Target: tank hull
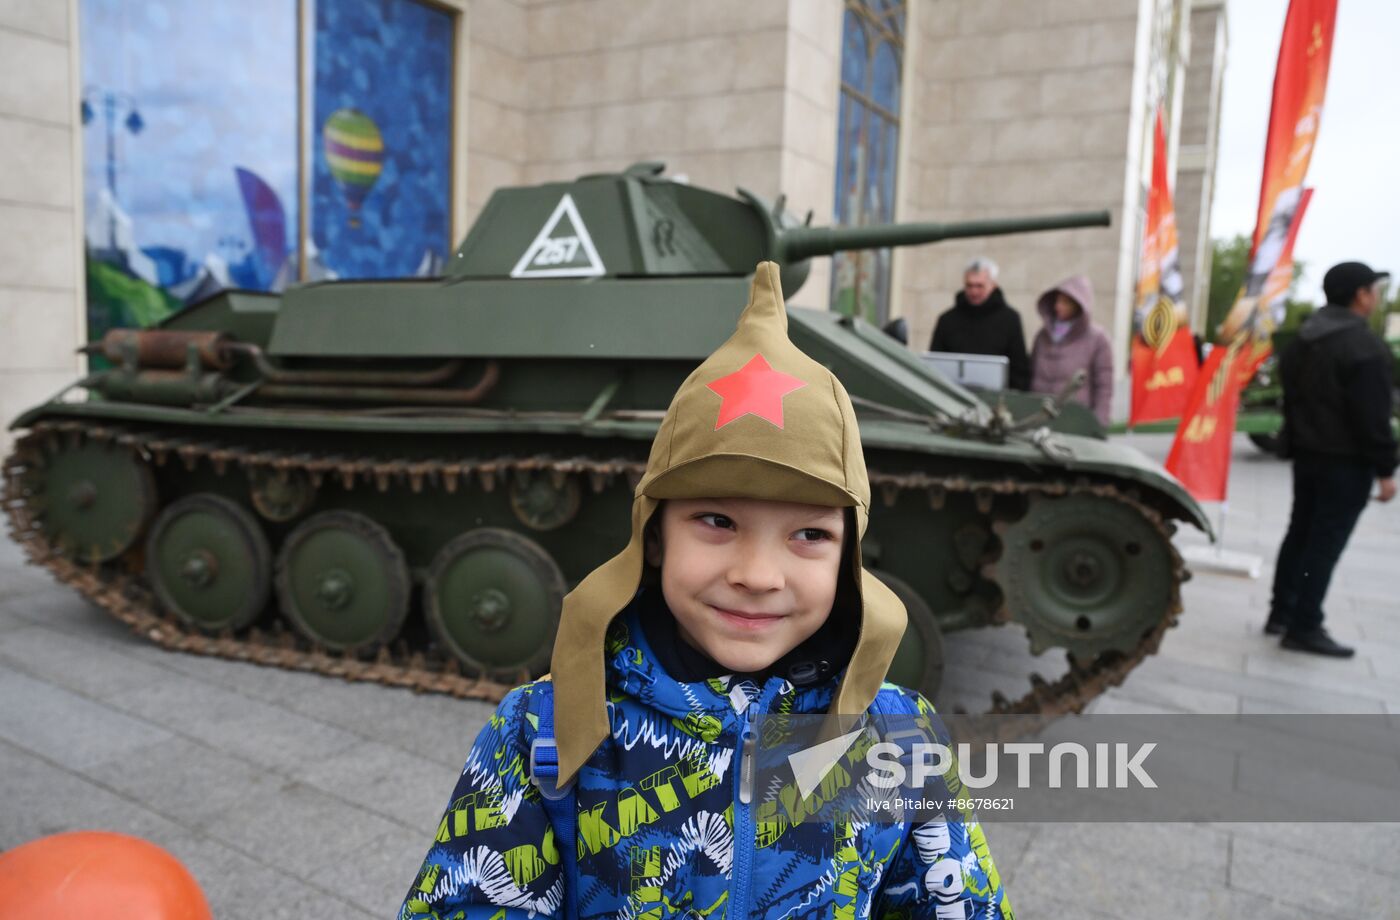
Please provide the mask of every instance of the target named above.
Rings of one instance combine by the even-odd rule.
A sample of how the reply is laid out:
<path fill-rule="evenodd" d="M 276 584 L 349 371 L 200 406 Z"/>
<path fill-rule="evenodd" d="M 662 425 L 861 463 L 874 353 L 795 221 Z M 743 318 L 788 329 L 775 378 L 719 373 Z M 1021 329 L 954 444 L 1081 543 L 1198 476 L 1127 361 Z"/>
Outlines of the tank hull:
<path fill-rule="evenodd" d="M 116 330 L 88 348 L 94 372 L 75 384 L 87 400 L 56 397 L 13 423 L 22 433 L 5 465 L 5 508 L 15 537 L 33 559 L 142 635 L 169 648 L 485 698 L 546 668 L 563 594 L 627 541 L 633 492 L 665 408 L 688 374 L 733 332 L 756 263 L 775 259 L 791 302 L 817 254 L 974 236 L 1108 225 L 1106 212 L 961 223 L 819 229 L 742 191 L 736 198 L 667 179 L 660 164 L 638 164 L 622 173 L 494 192 L 440 279 L 314 283 L 274 295 L 226 292 L 182 310 L 153 330 Z M 1131 670 L 1175 619 L 1184 571 L 1169 538 L 1178 520 L 1209 529 L 1200 509 L 1173 478 L 1042 397 L 983 398 L 941 377 L 871 324 L 832 312 L 789 308 L 789 338 L 842 381 L 856 409 L 874 496 L 862 559 L 902 598 L 911 620 L 891 677 L 934 694 L 943 670 L 942 636 L 1016 624 L 1034 652 L 1067 651 L 1069 671 L 991 701 L 992 708 L 1039 713 L 1077 707 Z"/>

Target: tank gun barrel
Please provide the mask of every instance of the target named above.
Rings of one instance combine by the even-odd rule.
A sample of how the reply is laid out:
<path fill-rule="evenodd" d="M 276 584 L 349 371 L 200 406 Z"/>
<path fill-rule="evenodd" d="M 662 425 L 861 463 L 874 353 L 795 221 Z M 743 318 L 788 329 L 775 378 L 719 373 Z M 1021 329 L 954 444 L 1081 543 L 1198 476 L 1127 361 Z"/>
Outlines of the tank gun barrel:
<path fill-rule="evenodd" d="M 803 227 L 785 228 L 778 231 L 778 243 L 782 261 L 788 263 L 847 250 L 868 249 L 925 244 L 958 238 L 992 236 L 1017 233 L 1106 226 L 1110 225 L 1109 211 L 1092 211 L 1029 217 L 946 223 L 907 223 L 846 227 Z"/>

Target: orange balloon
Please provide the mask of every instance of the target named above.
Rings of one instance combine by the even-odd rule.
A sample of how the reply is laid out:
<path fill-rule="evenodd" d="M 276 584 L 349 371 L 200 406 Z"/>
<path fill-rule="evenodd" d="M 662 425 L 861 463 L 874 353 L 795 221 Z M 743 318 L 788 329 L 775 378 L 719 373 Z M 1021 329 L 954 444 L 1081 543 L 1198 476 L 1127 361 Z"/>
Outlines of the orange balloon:
<path fill-rule="evenodd" d="M 212 915 L 199 884 L 179 860 L 161 847 L 136 837 L 102 831 L 79 831 L 44 837 L 0 854 L 0 920 L 39 918 L 50 920 L 88 920 L 99 917 L 108 920 L 212 920 Z"/>

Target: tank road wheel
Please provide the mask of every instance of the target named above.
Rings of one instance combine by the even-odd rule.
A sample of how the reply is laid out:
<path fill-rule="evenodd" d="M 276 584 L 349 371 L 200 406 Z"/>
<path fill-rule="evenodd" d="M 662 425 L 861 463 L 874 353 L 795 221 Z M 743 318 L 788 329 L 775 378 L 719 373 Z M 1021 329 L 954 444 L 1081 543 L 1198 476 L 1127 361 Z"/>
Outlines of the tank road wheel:
<path fill-rule="evenodd" d="M 996 571 L 1012 618 L 1027 628 L 1033 654 L 1050 647 L 1063 647 L 1084 662 L 1109 649 L 1129 653 L 1145 633 L 1162 619 L 1170 602 L 1173 582 L 1172 553 L 1159 532 L 1138 512 L 1123 503 L 1097 496 L 1077 495 L 1064 498 L 1033 500 L 1025 516 L 1004 528 L 1002 556 Z"/>
<path fill-rule="evenodd" d="M 403 554 L 383 527 L 362 514 L 346 511 L 326 511 L 307 519 L 288 535 L 277 557 L 276 588 L 280 607 L 298 631 L 318 645 L 334 651 L 350 654 L 376 649 L 397 635 L 408 612 L 412 582 Z"/>
<path fill-rule="evenodd" d="M 896 594 L 905 606 L 908 617 L 908 626 L 890 666 L 888 679 L 892 682 L 918 691 L 932 701 L 940 686 L 944 667 L 944 651 L 942 631 L 930 607 L 912 587 L 902 580 L 884 571 L 874 570 L 873 574 Z"/>
<path fill-rule="evenodd" d="M 138 541 L 156 509 L 156 487 L 150 468 L 131 450 L 111 444 L 88 440 L 69 447 L 67 441 L 40 448 L 33 460 L 28 486 L 34 492 L 31 501 L 45 538 L 65 556 L 83 563 L 105 562 L 123 554 Z"/>
<path fill-rule="evenodd" d="M 293 520 L 308 510 L 315 497 L 315 488 L 306 474 L 299 470 L 276 470 L 261 468 L 249 472 L 248 476 L 250 497 L 254 507 L 261 516 L 270 521 L 281 523 Z"/>
<path fill-rule="evenodd" d="M 270 592 L 272 552 L 257 520 L 245 509 L 222 496 L 201 492 L 176 501 L 159 515 L 148 537 L 146 547 L 147 575 L 161 606 L 195 628 L 211 633 L 226 629 L 238 630 L 252 623 L 264 608 Z"/>
<path fill-rule="evenodd" d="M 527 537 L 502 529 L 480 528 L 458 536 L 441 548 L 429 569 L 425 587 L 426 620 L 436 639 L 474 674 L 515 681 L 523 670 L 534 676 L 547 670 L 562 602 L 568 589 L 562 573 L 547 551 Z"/>

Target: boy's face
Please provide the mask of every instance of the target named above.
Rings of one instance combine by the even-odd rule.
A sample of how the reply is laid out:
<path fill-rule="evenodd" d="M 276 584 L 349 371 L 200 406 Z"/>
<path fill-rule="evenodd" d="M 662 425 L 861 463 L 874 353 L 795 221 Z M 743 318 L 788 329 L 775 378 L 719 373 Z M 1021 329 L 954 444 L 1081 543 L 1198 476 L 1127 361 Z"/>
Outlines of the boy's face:
<path fill-rule="evenodd" d="M 667 500 L 660 511 L 659 540 L 647 543 L 647 561 L 660 569 L 663 597 L 677 621 L 682 638 L 726 668 L 736 672 L 755 672 L 767 667 L 815 633 L 829 616 L 836 596 L 846 516 L 841 508 L 747 499 Z"/>

